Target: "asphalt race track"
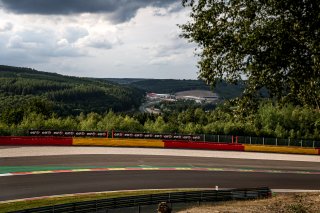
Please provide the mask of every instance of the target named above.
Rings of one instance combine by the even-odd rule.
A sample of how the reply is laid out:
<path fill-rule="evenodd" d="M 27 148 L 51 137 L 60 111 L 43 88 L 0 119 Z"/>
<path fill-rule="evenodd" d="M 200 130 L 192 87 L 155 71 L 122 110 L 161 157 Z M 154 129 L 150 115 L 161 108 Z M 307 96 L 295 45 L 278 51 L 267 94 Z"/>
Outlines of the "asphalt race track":
<path fill-rule="evenodd" d="M 198 157 L 164 156 L 138 155 L 123 155 L 71 155 L 49 156 L 25 157 L 12 157 L 0 158 L 0 168 L 14 169 L 19 168 L 31 170 L 35 168 L 57 168 L 64 167 L 85 168 L 89 166 L 101 167 L 141 167 L 145 168 L 160 167 L 188 167 L 191 171 L 181 171 L 177 170 L 167 171 L 148 170 L 138 171 L 104 171 L 76 172 L 44 174 L 4 176 L 0 176 L 0 201 L 54 195 L 89 192 L 142 189 L 187 188 L 213 188 L 217 185 L 221 188 L 238 188 L 268 186 L 274 189 L 305 189 L 320 190 L 319 178 L 320 178 L 320 162 L 287 161 L 239 159 Z M 196 167 L 217 168 L 217 171 L 195 171 L 191 169 Z M 242 169 L 244 171 L 236 171 L 238 169 Z M 231 169 L 235 171 L 226 171 Z"/>

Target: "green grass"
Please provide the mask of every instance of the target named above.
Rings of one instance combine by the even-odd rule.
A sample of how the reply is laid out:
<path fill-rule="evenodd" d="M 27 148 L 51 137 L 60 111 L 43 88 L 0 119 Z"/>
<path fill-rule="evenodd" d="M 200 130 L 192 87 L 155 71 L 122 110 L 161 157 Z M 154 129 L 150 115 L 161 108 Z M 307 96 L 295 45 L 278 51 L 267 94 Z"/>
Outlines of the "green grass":
<path fill-rule="evenodd" d="M 176 189 L 178 190 L 144 190 L 132 191 L 110 192 L 93 194 L 89 194 L 64 196 L 59 196 L 47 198 L 43 198 L 34 200 L 20 201 L 16 201 L 4 203 L 0 203 L 0 213 L 20 210 L 40 207 L 56 205 L 70 203 L 95 200 L 110 198 L 113 198 L 131 196 L 142 195 L 155 194 L 172 192 L 185 191 L 181 189 L 182 190 Z"/>

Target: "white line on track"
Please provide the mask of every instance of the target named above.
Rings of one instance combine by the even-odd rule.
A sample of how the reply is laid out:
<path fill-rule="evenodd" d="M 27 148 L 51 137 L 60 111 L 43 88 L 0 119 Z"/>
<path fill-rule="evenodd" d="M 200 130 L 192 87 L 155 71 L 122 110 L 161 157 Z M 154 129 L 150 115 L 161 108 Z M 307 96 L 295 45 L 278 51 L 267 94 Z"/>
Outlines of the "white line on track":
<path fill-rule="evenodd" d="M 13 176 L 13 174 L 9 173 L 3 173 L 5 174 L 0 174 L 0 177 L 11 176 Z"/>

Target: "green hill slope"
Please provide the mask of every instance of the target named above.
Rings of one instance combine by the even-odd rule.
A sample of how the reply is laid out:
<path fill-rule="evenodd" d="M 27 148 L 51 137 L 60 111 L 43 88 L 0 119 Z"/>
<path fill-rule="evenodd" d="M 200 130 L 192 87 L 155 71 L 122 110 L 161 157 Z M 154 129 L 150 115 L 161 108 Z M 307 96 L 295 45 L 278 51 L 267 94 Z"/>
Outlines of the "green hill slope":
<path fill-rule="evenodd" d="M 163 93 L 174 93 L 182 91 L 193 90 L 211 90 L 209 86 L 204 82 L 200 80 L 185 80 L 163 79 L 132 79 L 130 82 L 130 79 L 126 79 L 126 81 L 121 81 L 122 82 L 127 82 L 127 84 L 148 92 Z M 237 85 L 228 84 L 223 81 L 218 83 L 213 90 L 213 92 L 217 93 L 221 99 L 232 99 L 241 96 L 242 93 L 245 87 L 244 82 L 241 82 Z M 113 79 L 109 79 L 110 81 L 115 80 Z M 121 80 L 116 81 L 119 82 Z"/>
<path fill-rule="evenodd" d="M 138 89 L 112 83 L 104 80 L 64 76 L 59 74 L 37 71 L 33 69 L 15 67 L 0 65 L 0 109 L 2 112 L 11 108 L 18 108 L 22 107 L 26 108 L 37 107 L 32 105 L 44 105 L 47 109 L 60 115 L 74 115 L 82 112 L 86 113 L 93 112 L 103 113 L 109 109 L 116 111 L 126 111 L 139 106 L 143 97 L 144 92 Z"/>

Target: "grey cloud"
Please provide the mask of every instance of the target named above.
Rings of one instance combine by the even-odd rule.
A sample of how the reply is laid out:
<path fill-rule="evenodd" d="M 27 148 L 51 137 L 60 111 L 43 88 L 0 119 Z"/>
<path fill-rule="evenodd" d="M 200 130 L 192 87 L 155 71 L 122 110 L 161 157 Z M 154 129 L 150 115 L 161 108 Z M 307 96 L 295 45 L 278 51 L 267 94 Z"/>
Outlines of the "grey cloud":
<path fill-rule="evenodd" d="M 61 15 L 81 13 L 105 13 L 109 15 L 110 21 L 115 23 L 119 23 L 127 21 L 134 17 L 138 9 L 143 8 L 150 6 L 161 7 L 168 7 L 173 4 L 177 4 L 181 0 L 0 0 L 0 2 L 5 9 L 15 13 L 30 14 L 53 15 Z"/>
<path fill-rule="evenodd" d="M 12 65 L 19 66 L 25 66 L 28 64 L 34 64 L 47 61 L 42 57 L 36 56 L 34 54 L 30 54 L 30 52 L 26 51 L 23 49 L 9 48 L 7 43 L 8 41 L 8 37 L 6 36 L 0 36 L 0 49 L 3 51 L 0 51 L 0 64 Z"/>
<path fill-rule="evenodd" d="M 109 42 L 103 42 L 95 41 L 97 42 L 92 42 L 90 45 L 91 47 L 99 49 L 111 49 L 113 47 L 111 43 Z"/>
<path fill-rule="evenodd" d="M 11 31 L 13 28 L 13 24 L 9 22 L 5 22 L 7 23 L 3 23 L 1 24 L 0 22 L 0 32 L 4 32 Z"/>
<path fill-rule="evenodd" d="M 79 39 L 88 35 L 89 35 L 89 33 L 87 29 L 80 27 L 69 27 L 64 31 L 64 35 L 67 40 L 71 43 L 75 42 Z"/>
<path fill-rule="evenodd" d="M 155 58 L 170 57 L 176 55 L 186 54 L 185 53 L 186 51 L 190 49 L 194 49 L 194 45 L 186 42 L 183 40 L 176 40 L 172 39 L 171 41 L 169 40 L 167 44 L 162 44 L 154 45 L 147 47 L 141 47 L 144 49 L 149 51 L 151 56 Z"/>
<path fill-rule="evenodd" d="M 158 8 L 158 9 L 154 11 L 154 15 L 157 16 L 165 16 L 171 13 L 173 13 L 181 11 L 182 7 L 181 2 L 178 2 L 174 3 L 169 6 L 163 10 L 162 8 Z"/>
<path fill-rule="evenodd" d="M 22 31 L 15 34 L 8 38 L 4 38 L 8 40 L 1 45 L 5 46 L 2 50 L 7 53 L 19 53 L 23 52 L 27 55 L 47 60 L 47 58 L 54 57 L 75 57 L 84 56 L 88 54 L 82 50 L 71 45 L 67 42 L 58 41 L 58 37 L 50 30 L 43 30 L 35 31 L 25 30 L 27 31 Z"/>

